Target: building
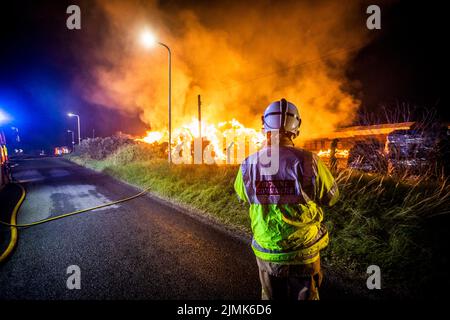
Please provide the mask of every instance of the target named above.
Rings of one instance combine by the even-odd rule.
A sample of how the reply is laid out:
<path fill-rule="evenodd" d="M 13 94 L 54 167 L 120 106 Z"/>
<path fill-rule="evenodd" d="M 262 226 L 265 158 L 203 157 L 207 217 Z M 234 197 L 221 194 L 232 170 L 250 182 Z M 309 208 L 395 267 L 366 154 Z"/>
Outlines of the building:
<path fill-rule="evenodd" d="M 342 151 L 341 153 L 337 152 L 337 157 L 344 157 L 349 154 L 343 151 L 350 150 L 358 141 L 365 140 L 363 141 L 375 140 L 380 142 L 380 144 L 385 144 L 387 140 L 387 136 L 391 133 L 397 130 L 407 130 L 411 129 L 415 122 L 404 122 L 402 123 L 384 124 L 364 126 L 356 126 L 339 129 L 331 133 L 319 138 L 305 141 L 302 146 L 305 149 L 315 152 L 321 156 L 329 154 L 333 140 L 337 138 L 337 147 L 338 151 Z"/>

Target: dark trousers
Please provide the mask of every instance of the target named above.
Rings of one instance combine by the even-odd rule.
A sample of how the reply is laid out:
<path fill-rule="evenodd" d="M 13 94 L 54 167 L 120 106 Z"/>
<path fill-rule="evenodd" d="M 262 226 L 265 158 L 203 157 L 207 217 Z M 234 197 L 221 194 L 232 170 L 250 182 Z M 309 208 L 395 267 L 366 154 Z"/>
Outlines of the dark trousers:
<path fill-rule="evenodd" d="M 262 288 L 262 300 L 319 300 L 319 296 L 318 289 L 322 279 L 322 275 L 320 269 L 320 257 L 316 262 L 308 264 L 283 264 L 270 262 L 256 258 L 259 270 L 259 275 Z"/>

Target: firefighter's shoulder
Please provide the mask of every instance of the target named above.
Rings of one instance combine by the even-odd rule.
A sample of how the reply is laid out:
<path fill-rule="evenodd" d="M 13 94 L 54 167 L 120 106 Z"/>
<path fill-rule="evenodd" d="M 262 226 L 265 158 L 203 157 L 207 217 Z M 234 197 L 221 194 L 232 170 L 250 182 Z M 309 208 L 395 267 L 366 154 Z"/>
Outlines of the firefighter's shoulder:
<path fill-rule="evenodd" d="M 297 156 L 302 158 L 306 157 L 307 158 L 316 159 L 317 156 L 318 155 L 310 151 L 299 147 L 291 146 L 285 146 L 287 147 L 282 147 L 286 150 Z"/>

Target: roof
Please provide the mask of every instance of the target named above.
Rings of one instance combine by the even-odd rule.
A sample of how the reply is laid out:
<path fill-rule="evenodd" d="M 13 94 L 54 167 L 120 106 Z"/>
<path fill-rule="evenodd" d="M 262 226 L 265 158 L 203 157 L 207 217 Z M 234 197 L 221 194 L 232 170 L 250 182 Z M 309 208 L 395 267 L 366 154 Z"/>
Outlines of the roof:
<path fill-rule="evenodd" d="M 345 128 L 341 128 L 331 133 L 324 135 L 318 139 L 325 139 L 346 138 L 362 136 L 377 135 L 386 135 L 396 130 L 409 130 L 415 122 L 403 122 L 401 123 L 383 124 L 364 126 L 354 126 Z"/>

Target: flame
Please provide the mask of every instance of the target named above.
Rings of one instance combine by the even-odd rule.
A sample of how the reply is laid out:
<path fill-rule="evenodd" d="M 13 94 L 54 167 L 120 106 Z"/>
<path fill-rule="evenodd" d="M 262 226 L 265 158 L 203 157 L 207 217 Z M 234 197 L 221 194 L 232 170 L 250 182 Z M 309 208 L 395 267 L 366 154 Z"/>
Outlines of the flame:
<path fill-rule="evenodd" d="M 156 131 L 147 131 L 146 136 L 142 138 L 137 138 L 136 141 L 139 141 L 144 142 L 150 144 L 157 143 L 161 143 L 162 139 L 163 139 L 164 135 L 162 132 Z"/>
<path fill-rule="evenodd" d="M 256 148 L 260 148 L 265 141 L 265 137 L 263 133 L 252 128 L 246 127 L 236 119 L 228 121 L 219 122 L 215 124 L 204 121 L 201 122 L 202 134 L 203 141 L 207 141 L 212 149 L 214 155 L 214 159 L 219 162 L 227 160 L 227 148 L 236 148 L 239 150 L 243 145 L 238 143 L 246 138 L 246 142 Z M 199 137 L 199 121 L 193 117 L 192 120 L 173 130 L 172 147 L 178 146 L 184 143 L 190 146 L 194 139 Z M 137 138 L 134 140 L 151 144 L 155 143 L 160 144 L 168 141 L 168 132 L 167 131 L 147 131 L 145 136 L 141 138 Z M 345 159 L 349 157 L 349 149 L 336 149 L 335 153 L 336 158 Z M 323 150 L 322 149 L 316 154 L 320 157 L 325 158 L 331 158 L 331 149 Z"/>
<path fill-rule="evenodd" d="M 349 150 L 347 149 L 336 149 L 335 156 L 336 154 L 336 158 L 348 158 L 349 154 Z M 326 158 L 330 158 L 331 156 L 331 149 L 327 149 L 329 150 L 321 150 L 316 154 L 320 157 Z"/>
<path fill-rule="evenodd" d="M 231 119 L 233 120 L 220 122 L 216 124 L 201 121 L 201 134 L 203 141 L 207 141 L 212 149 L 215 160 L 224 161 L 227 159 L 227 148 L 235 148 L 239 150 L 243 146 L 238 142 L 245 142 L 257 149 L 263 144 L 265 137 L 263 133 L 252 128 L 248 128 L 235 119 Z M 200 137 L 199 132 L 199 121 L 193 117 L 192 120 L 174 129 L 172 141 L 172 147 L 185 143 L 189 146 L 195 139 Z M 160 144 L 166 142 L 168 138 L 168 132 L 167 131 L 147 131 L 144 137 L 135 139 L 135 140 L 151 144 L 156 143 Z"/>

